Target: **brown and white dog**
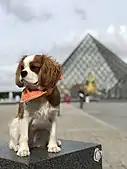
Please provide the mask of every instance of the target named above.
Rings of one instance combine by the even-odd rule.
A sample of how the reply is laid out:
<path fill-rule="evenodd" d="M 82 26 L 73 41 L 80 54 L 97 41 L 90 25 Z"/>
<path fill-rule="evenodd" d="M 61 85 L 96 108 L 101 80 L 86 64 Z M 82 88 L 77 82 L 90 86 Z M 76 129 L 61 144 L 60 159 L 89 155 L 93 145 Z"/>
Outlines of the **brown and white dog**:
<path fill-rule="evenodd" d="M 61 75 L 61 66 L 56 61 L 49 57 L 45 55 L 29 55 L 25 56 L 21 59 L 16 71 L 16 85 L 19 87 L 25 87 L 29 90 L 44 90 L 52 89 L 50 93 L 30 101 L 26 103 L 19 103 L 19 107 L 17 116 L 13 119 L 9 127 L 10 137 L 9 147 L 16 152 L 18 156 L 26 156 L 30 155 L 30 143 L 32 147 L 37 147 L 41 146 L 41 143 L 38 143 L 37 139 L 42 136 L 42 140 L 46 140 L 48 152 L 60 152 L 61 150 L 60 146 L 61 144 L 60 140 L 57 139 L 57 128 L 56 119 L 59 108 L 60 102 L 60 94 L 58 89 L 56 85 Z M 44 130 L 48 131 L 49 135 L 44 134 Z"/>

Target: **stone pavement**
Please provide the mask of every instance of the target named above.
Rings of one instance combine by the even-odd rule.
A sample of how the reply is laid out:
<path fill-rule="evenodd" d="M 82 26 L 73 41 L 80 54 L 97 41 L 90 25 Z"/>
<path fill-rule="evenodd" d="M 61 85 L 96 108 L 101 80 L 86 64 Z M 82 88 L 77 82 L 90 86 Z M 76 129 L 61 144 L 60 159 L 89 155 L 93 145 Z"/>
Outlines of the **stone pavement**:
<path fill-rule="evenodd" d="M 127 133 L 124 133 L 120 131 L 114 127 L 94 117 L 71 105 L 63 103 L 62 105 L 61 103 L 61 116 L 58 117 L 58 134 L 59 138 L 64 139 L 69 139 L 77 141 L 85 141 L 101 143 L 103 147 L 103 168 L 106 169 L 127 169 L 127 153 L 126 155 L 127 149 Z M 8 130 L 7 125 L 9 121 L 15 114 L 17 110 L 17 106 L 15 105 L 8 105 L 4 106 L 0 106 L 0 135 L 2 140 L 8 139 Z"/>

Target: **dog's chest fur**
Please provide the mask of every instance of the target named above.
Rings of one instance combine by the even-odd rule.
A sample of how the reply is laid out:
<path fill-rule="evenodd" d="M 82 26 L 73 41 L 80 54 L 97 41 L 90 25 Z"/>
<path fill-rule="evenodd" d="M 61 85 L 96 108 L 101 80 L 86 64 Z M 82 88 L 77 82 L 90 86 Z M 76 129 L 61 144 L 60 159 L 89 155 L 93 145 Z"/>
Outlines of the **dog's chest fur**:
<path fill-rule="evenodd" d="M 35 99 L 25 104 L 24 105 L 24 109 L 27 114 L 28 112 L 29 117 L 31 117 L 32 121 L 31 120 L 32 127 L 35 127 L 40 129 L 41 128 L 47 128 L 47 127 L 49 128 L 51 124 L 53 118 L 55 117 L 58 110 L 57 108 L 52 107 L 50 103 L 43 97 L 42 97 Z"/>

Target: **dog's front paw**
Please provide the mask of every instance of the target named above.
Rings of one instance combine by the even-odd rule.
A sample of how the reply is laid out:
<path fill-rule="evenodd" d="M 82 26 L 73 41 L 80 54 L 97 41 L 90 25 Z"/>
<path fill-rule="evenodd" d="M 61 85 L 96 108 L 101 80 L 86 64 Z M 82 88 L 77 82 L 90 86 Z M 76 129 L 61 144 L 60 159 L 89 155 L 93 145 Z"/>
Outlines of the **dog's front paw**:
<path fill-rule="evenodd" d="M 23 157 L 31 155 L 30 154 L 29 147 L 27 146 L 20 146 L 20 147 L 17 153 L 17 156 Z"/>
<path fill-rule="evenodd" d="M 61 148 L 56 145 L 58 144 L 49 144 L 48 147 L 48 152 L 52 153 L 56 153 L 61 151 Z"/>
<path fill-rule="evenodd" d="M 16 153 L 18 151 L 19 147 L 19 145 L 15 145 L 12 140 L 10 140 L 9 145 L 9 147 L 10 149 L 15 151 Z"/>

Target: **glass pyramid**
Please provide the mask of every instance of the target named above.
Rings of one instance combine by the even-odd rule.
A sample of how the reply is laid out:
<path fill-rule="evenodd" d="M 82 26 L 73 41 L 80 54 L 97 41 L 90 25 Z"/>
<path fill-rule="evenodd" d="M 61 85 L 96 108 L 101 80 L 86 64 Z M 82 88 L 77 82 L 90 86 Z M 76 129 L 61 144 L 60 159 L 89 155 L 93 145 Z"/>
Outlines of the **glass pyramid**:
<path fill-rule="evenodd" d="M 118 82 L 119 83 L 116 83 L 114 87 L 108 91 L 108 93 L 107 97 L 112 98 L 123 99 L 127 99 L 127 75 L 125 75 L 125 76 L 121 78 Z"/>
<path fill-rule="evenodd" d="M 71 54 L 63 64 L 63 70 L 64 80 L 59 82 L 58 85 L 59 89 L 61 93 L 61 97 L 65 97 L 65 94 L 70 94 L 72 98 L 73 97 L 77 97 L 77 92 L 79 85 L 84 83 L 86 79 L 86 75 L 87 75 L 89 71 L 93 71 L 95 73 L 96 79 L 97 89 L 102 91 L 103 90 L 108 91 L 114 87 L 119 81 L 120 79 L 126 75 L 127 69 L 127 64 L 122 61 L 121 59 L 108 49 L 92 36 L 89 33 L 74 50 Z"/>

